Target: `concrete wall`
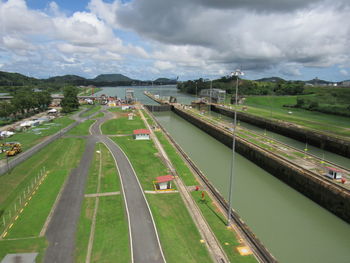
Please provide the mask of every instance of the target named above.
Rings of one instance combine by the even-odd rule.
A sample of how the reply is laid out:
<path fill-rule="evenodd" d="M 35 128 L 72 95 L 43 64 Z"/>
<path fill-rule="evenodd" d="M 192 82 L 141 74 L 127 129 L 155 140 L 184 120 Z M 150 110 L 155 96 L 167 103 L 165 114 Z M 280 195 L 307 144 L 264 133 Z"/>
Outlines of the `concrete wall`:
<path fill-rule="evenodd" d="M 350 192 L 335 185 L 304 169 L 299 167 L 292 163 L 280 158 L 276 155 L 250 143 L 242 139 L 238 138 L 236 142 L 236 152 L 237 152 L 261 167 L 303 194 L 344 220 L 350 224 Z M 232 135 L 205 122 L 181 110 L 182 109 L 173 108 L 174 112 L 196 126 L 215 138 L 227 146 L 232 148 Z"/>
<path fill-rule="evenodd" d="M 308 144 L 313 145 L 322 149 L 342 155 L 346 157 L 350 158 L 350 141 L 339 139 L 338 138 L 298 127 L 294 125 L 289 124 L 275 120 L 270 120 L 265 118 L 259 117 L 246 113 L 242 112 L 238 112 L 237 116 L 238 120 L 249 123 L 256 126 L 278 133 L 303 142 L 307 142 Z M 229 117 L 233 117 L 234 112 L 230 110 L 221 108 L 214 105 L 211 106 L 212 110 L 219 113 Z"/>

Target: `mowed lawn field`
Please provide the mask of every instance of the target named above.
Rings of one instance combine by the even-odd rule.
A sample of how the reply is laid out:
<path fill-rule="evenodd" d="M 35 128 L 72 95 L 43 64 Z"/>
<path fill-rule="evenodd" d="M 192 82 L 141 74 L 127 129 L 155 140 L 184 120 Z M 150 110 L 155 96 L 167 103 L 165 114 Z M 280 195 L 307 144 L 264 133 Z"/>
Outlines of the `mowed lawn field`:
<path fill-rule="evenodd" d="M 85 262 L 88 250 L 89 240 L 92 229 L 93 216 L 96 208 L 96 223 L 94 230 L 91 254 L 91 262 L 130 262 L 131 258 L 129 240 L 127 216 L 125 210 L 123 196 L 120 194 L 115 195 L 98 197 L 99 199 L 97 209 L 97 197 L 85 197 L 82 204 L 81 213 L 78 224 L 76 239 L 76 247 L 75 256 L 76 262 Z M 120 191 L 120 182 L 119 177 L 113 156 L 104 144 L 98 143 L 95 148 L 95 153 L 93 161 L 90 167 L 88 180 L 85 189 L 85 194 L 107 193 Z"/>
<path fill-rule="evenodd" d="M 107 121 L 103 124 L 101 126 L 102 133 L 108 135 L 129 134 L 133 134 L 133 130 L 140 129 L 145 129 L 145 125 L 138 114 L 135 113 L 136 116 L 134 116 L 133 120 L 128 120 L 128 114 L 127 112 L 123 113 L 118 112 L 116 116 L 118 117 Z"/>
<path fill-rule="evenodd" d="M 350 136 L 350 118 L 346 117 L 322 113 L 314 111 L 304 110 L 305 109 L 289 108 L 283 107 L 283 105 L 292 105 L 296 103 L 297 96 L 251 96 L 246 98 L 244 105 L 248 106 L 247 112 L 261 117 L 290 122 L 309 129 L 319 130 L 319 131 L 333 134 L 339 136 L 347 137 Z M 291 110 L 292 114 L 287 113 Z M 311 95 L 303 95 L 307 97 Z"/>
<path fill-rule="evenodd" d="M 38 262 L 43 256 L 44 249 L 47 245 L 45 238 L 39 238 L 39 235 L 48 216 L 56 199 L 57 195 L 61 189 L 67 177 L 73 168 L 77 167 L 85 147 L 85 140 L 74 138 L 63 138 L 55 141 L 47 146 L 27 160 L 14 168 L 11 172 L 0 177 L 0 208 L 4 217 L 9 221 L 9 212 L 11 209 L 12 219 L 12 227 L 8 230 L 4 240 L 0 240 L 0 259 L 8 253 L 23 252 L 40 252 Z M 34 183 L 34 177 L 45 167 L 46 175 L 35 191 L 26 197 L 24 205 L 23 198 L 23 192 Z M 15 202 L 17 205 L 17 211 L 23 211 L 14 219 L 15 212 L 14 207 Z M 19 204 L 19 197 L 22 197 L 22 208 Z M 11 238 L 18 238 L 18 240 L 7 240 Z"/>

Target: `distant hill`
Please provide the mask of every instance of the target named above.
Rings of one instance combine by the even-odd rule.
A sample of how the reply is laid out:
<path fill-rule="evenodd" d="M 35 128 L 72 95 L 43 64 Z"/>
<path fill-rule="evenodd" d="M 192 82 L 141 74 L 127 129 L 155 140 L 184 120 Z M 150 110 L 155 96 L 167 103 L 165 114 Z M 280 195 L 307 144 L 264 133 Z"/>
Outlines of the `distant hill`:
<path fill-rule="evenodd" d="M 277 77 L 270 77 L 268 78 L 263 78 L 255 80 L 258 82 L 274 82 L 285 81 L 284 79 Z"/>
<path fill-rule="evenodd" d="M 69 82 L 85 81 L 86 79 L 82 77 L 75 75 L 66 75 L 62 76 L 59 76 L 51 77 L 45 80 L 45 81 L 50 82 L 62 83 L 66 82 L 71 83 Z"/>
<path fill-rule="evenodd" d="M 40 80 L 17 73 L 15 73 L 0 71 L 0 86 L 20 86 L 25 85 L 28 83 L 35 83 L 40 81 Z"/>
<path fill-rule="evenodd" d="M 333 82 L 323 80 L 316 78 L 308 81 L 305 81 L 305 83 L 315 85 L 326 85 L 331 83 Z"/>
<path fill-rule="evenodd" d="M 99 82 L 132 82 L 133 80 L 128 77 L 121 74 L 100 74 L 102 75 L 98 75 L 96 78 L 92 79 L 92 81 Z"/>
<path fill-rule="evenodd" d="M 153 83 L 160 84 L 176 84 L 177 82 L 177 80 L 176 79 L 162 78 L 158 78 L 152 82 L 155 82 Z"/>

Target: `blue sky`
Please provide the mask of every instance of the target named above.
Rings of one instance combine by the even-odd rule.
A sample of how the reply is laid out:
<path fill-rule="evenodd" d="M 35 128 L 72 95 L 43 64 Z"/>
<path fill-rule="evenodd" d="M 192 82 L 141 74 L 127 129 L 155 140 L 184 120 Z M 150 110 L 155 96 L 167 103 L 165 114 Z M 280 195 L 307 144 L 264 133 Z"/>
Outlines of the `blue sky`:
<path fill-rule="evenodd" d="M 182 80 L 200 78 L 216 78 L 227 74 L 239 67 L 243 68 L 248 79 L 277 76 L 287 79 L 297 79 L 308 80 L 316 77 L 332 81 L 350 80 L 350 20 L 348 16 L 350 9 L 350 3 L 346 0 L 265 0 L 223 0 L 219 1 L 197 0 L 139 0 L 123 1 L 119 0 L 57 1 L 31 0 L 0 0 L 0 55 L 0 70 L 20 73 L 36 77 L 47 77 L 56 75 L 75 74 L 86 77 L 92 77 L 104 73 L 120 73 L 136 79 L 154 79 L 160 77 L 178 77 Z"/>

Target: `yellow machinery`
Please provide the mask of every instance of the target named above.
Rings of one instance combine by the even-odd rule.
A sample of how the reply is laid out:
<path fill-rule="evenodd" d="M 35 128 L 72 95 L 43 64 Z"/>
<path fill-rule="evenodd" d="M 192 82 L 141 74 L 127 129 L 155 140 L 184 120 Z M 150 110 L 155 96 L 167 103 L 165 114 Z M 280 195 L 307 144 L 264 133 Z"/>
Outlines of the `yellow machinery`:
<path fill-rule="evenodd" d="M 22 145 L 18 142 L 7 142 L 3 144 L 1 144 L 1 150 L 2 152 L 5 151 L 7 156 L 14 156 L 22 151 L 21 146 Z"/>

